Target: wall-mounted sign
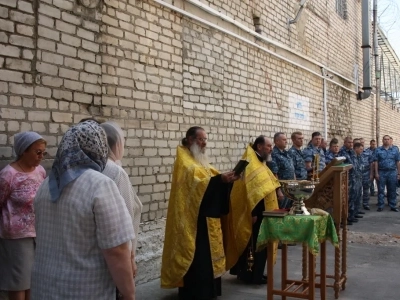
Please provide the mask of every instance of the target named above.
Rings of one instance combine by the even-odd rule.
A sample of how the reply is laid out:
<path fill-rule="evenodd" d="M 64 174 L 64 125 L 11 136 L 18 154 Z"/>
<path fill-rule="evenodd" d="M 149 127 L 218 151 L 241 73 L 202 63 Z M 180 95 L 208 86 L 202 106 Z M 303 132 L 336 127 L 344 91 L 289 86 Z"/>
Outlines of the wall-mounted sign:
<path fill-rule="evenodd" d="M 288 99 L 289 105 L 289 127 L 293 129 L 299 129 L 309 130 L 310 128 L 309 102 L 309 98 L 307 97 L 292 93 L 289 93 Z"/>

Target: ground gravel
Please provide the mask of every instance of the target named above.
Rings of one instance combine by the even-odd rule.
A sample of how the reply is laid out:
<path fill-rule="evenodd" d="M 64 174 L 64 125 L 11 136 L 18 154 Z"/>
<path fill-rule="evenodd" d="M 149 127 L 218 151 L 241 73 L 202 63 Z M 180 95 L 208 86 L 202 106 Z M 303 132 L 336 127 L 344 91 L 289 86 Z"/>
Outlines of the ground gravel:
<path fill-rule="evenodd" d="M 391 246 L 399 246 L 400 248 L 400 235 L 391 234 L 387 233 L 373 233 L 357 232 L 349 231 L 347 237 L 348 243 L 366 244 L 370 245 Z"/>

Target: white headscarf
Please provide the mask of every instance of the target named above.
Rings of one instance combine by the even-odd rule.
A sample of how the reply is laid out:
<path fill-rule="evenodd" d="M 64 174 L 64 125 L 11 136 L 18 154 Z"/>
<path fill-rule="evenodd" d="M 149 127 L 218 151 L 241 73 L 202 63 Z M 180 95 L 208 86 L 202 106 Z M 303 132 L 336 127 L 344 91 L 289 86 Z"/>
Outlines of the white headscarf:
<path fill-rule="evenodd" d="M 30 145 L 39 140 L 43 139 L 44 138 L 37 133 L 32 131 L 27 131 L 25 132 L 17 133 L 14 137 L 14 150 L 18 158 L 28 149 Z"/>
<path fill-rule="evenodd" d="M 121 161 L 123 157 L 124 153 L 124 146 L 125 142 L 123 132 L 119 125 L 117 123 L 110 121 L 106 121 L 108 122 L 105 122 L 100 125 L 104 130 L 106 132 L 109 150 L 109 158 L 115 162 L 117 164 L 121 166 L 122 165 Z"/>
<path fill-rule="evenodd" d="M 136 234 L 136 238 L 132 242 L 132 250 L 135 254 L 136 251 L 138 234 L 140 225 L 142 206 L 142 204 L 131 184 L 128 175 L 126 175 L 127 181 L 120 181 L 125 178 L 122 175 L 119 182 L 115 180 L 115 173 L 113 177 L 107 171 L 106 175 L 113 179 L 116 183 L 119 189 L 121 194 L 125 201 L 127 208 L 129 212 L 132 217 L 132 221 L 134 229 Z M 109 147 L 109 159 L 113 161 L 121 167 L 121 161 L 123 157 L 124 151 L 124 138 L 122 130 L 118 124 L 111 121 L 107 121 L 100 125 L 106 133 Z M 118 169 L 124 170 L 120 168 Z"/>

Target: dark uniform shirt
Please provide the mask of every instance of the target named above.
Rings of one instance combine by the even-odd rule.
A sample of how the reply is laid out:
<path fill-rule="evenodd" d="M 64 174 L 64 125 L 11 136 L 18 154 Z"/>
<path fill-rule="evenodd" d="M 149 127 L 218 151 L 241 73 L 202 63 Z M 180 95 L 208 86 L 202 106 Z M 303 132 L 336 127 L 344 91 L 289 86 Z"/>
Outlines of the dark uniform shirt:
<path fill-rule="evenodd" d="M 347 149 L 344 145 L 339 151 L 339 156 L 342 156 L 346 158 L 347 159 L 343 162 L 346 164 L 353 164 L 353 161 L 355 157 L 355 153 L 353 149 Z M 349 175 L 350 177 L 353 176 L 354 170 L 353 168 L 349 170 Z"/>
<path fill-rule="evenodd" d="M 275 145 L 272 151 L 272 161 L 270 165 L 270 166 L 272 173 L 277 174 L 278 178 L 280 179 L 287 180 L 294 179 L 295 177 L 295 171 L 292 157 L 289 154 L 287 150 L 281 150 L 277 147 Z"/>
<path fill-rule="evenodd" d="M 398 148 L 392 147 L 388 147 L 390 148 L 386 149 L 382 146 L 377 148 L 376 149 L 373 156 L 373 161 L 377 161 L 378 163 L 378 170 L 388 171 L 389 170 L 396 170 L 397 168 L 397 163 L 399 160 L 399 153 Z"/>
<path fill-rule="evenodd" d="M 335 158 L 339 156 L 338 154 L 335 154 L 329 150 L 327 150 L 325 156 L 325 161 L 327 166 L 334 158 Z"/>
<path fill-rule="evenodd" d="M 364 165 L 362 157 L 362 153 L 361 155 L 356 155 L 354 152 L 354 156 L 352 161 L 353 169 L 352 167 L 353 173 L 352 179 L 354 180 L 361 181 L 363 173 Z"/>
<path fill-rule="evenodd" d="M 325 167 L 326 166 L 325 161 L 325 155 L 323 150 L 314 146 L 310 143 L 303 151 L 303 157 L 305 162 L 309 162 L 313 163 L 315 154 L 319 154 L 319 171 L 322 171 Z"/>
<path fill-rule="evenodd" d="M 364 168 L 363 169 L 363 173 L 365 174 L 369 174 L 370 170 L 370 166 L 373 161 L 373 153 L 374 151 L 369 148 L 365 149 L 364 148 L 362 155 L 361 155 L 363 163 Z"/>
<path fill-rule="evenodd" d="M 296 179 L 299 180 L 303 180 L 307 179 L 307 171 L 305 166 L 305 162 L 302 155 L 302 151 L 298 149 L 294 146 L 292 146 L 288 151 L 288 152 L 292 159 L 295 171 Z"/>
<path fill-rule="evenodd" d="M 339 156 L 342 156 L 346 158 L 347 159 L 343 162 L 346 164 L 353 164 L 353 160 L 355 155 L 355 153 L 353 149 L 346 149 L 346 148 L 344 145 L 339 151 Z"/>

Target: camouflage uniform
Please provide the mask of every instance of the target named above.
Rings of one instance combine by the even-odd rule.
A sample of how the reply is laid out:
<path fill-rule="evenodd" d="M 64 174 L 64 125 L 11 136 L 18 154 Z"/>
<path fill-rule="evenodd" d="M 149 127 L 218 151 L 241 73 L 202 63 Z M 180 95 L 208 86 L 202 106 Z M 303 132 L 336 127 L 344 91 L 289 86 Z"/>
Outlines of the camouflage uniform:
<path fill-rule="evenodd" d="M 353 216 L 357 215 L 359 212 L 361 204 L 362 197 L 363 183 L 363 170 L 364 166 L 362 158 L 362 155 L 356 155 L 356 153 L 353 159 L 353 169 L 352 167 L 353 172 L 351 180 L 352 180 L 351 188 L 350 193 L 350 201 L 353 205 L 353 208 L 349 208 L 352 213 Z"/>
<path fill-rule="evenodd" d="M 278 179 L 287 180 L 291 180 L 295 179 L 295 171 L 293 162 L 292 158 L 287 150 L 280 150 L 278 147 L 274 146 L 271 156 L 272 160 L 269 166 L 273 174 L 277 174 Z M 279 202 L 279 208 L 287 208 L 291 206 L 291 201 L 285 197 L 285 199 Z"/>
<path fill-rule="evenodd" d="M 384 191 L 386 185 L 387 191 L 388 204 L 391 208 L 395 209 L 397 204 L 396 194 L 397 178 L 397 163 L 399 160 L 399 152 L 397 147 L 390 147 L 386 149 L 382 146 L 376 149 L 373 156 L 373 161 L 378 162 L 379 181 L 377 182 L 378 186 L 378 209 L 382 209 L 384 206 Z"/>
<path fill-rule="evenodd" d="M 363 202 L 363 207 L 369 207 L 370 193 L 371 180 L 370 179 L 370 171 L 371 167 L 370 166 L 373 161 L 373 151 L 368 148 L 364 150 L 361 156 L 362 157 L 363 167 L 363 178 L 362 182 L 363 188 L 363 197 L 362 195 Z"/>
<path fill-rule="evenodd" d="M 307 178 L 307 171 L 305 167 L 305 162 L 302 155 L 302 151 L 298 149 L 294 146 L 292 146 L 288 151 L 288 152 L 292 159 L 295 171 L 296 179 L 299 180 L 306 180 Z"/>
<path fill-rule="evenodd" d="M 357 189 L 353 189 L 353 184 L 355 180 L 354 162 L 355 156 L 353 149 L 347 149 L 347 148 L 343 146 L 340 150 L 339 152 L 339 156 L 343 156 L 347 159 L 343 162 L 346 164 L 352 164 L 353 168 L 349 170 L 348 187 L 348 219 L 350 220 L 354 219 L 355 214 L 354 211 L 354 207 L 355 203 L 354 202 L 356 195 L 351 194 Z"/>
<path fill-rule="evenodd" d="M 374 183 L 375 180 L 374 177 L 370 183 L 370 195 L 374 195 L 375 194 L 375 190 Z M 369 148 L 366 150 L 369 150 L 371 153 L 371 162 L 373 162 L 373 159 L 374 153 L 376 149 L 376 148 L 373 150 Z M 374 173 L 374 168 L 373 170 L 373 175 Z"/>
<path fill-rule="evenodd" d="M 319 154 L 320 155 L 319 166 L 319 171 L 322 171 L 325 167 L 326 166 L 325 161 L 325 156 L 324 152 L 321 148 L 317 148 L 311 144 L 310 144 L 304 149 L 302 154 L 305 162 L 309 162 L 313 163 L 315 154 Z"/>
<path fill-rule="evenodd" d="M 325 162 L 327 166 L 334 158 L 338 157 L 338 154 L 335 154 L 333 153 L 329 150 L 327 150 L 325 156 Z"/>

